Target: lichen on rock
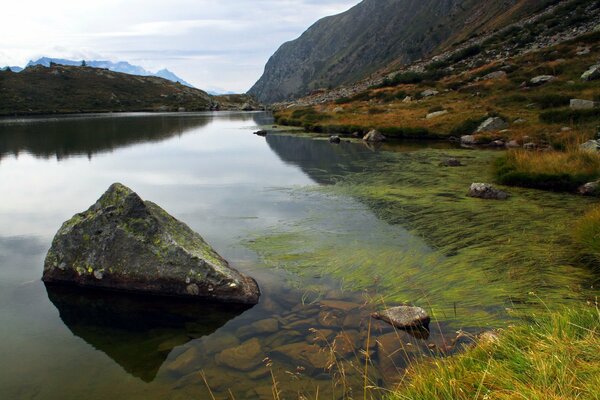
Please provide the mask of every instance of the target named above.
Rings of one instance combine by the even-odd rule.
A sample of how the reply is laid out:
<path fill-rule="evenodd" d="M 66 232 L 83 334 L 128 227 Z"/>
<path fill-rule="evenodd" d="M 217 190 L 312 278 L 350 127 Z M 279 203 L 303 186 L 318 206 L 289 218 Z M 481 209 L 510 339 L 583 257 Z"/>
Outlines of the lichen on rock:
<path fill-rule="evenodd" d="M 115 182 L 97 202 L 86 211 L 75 216 L 63 224 L 54 239 L 45 261 L 43 280 L 48 283 L 64 283 L 123 291 L 196 298 L 224 302 L 256 304 L 261 294 L 255 280 L 234 269 L 204 241 L 202 237 L 152 202 L 144 201 L 135 193 L 124 185 Z"/>

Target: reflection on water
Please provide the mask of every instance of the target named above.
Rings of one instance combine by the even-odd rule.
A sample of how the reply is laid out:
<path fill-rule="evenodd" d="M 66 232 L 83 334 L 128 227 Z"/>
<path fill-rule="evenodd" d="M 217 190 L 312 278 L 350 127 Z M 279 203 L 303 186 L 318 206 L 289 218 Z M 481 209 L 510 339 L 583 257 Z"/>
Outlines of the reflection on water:
<path fill-rule="evenodd" d="M 115 115 L 39 119 L 0 120 L 0 369 L 0 394 L 9 399 L 172 399 L 209 398 L 205 376 L 216 398 L 253 399 L 272 399 L 272 376 L 276 377 L 285 398 L 297 398 L 300 392 L 314 399 L 317 389 L 322 398 L 362 397 L 365 361 L 369 386 L 391 385 L 411 359 L 451 353 L 457 326 L 475 334 L 483 313 L 481 303 L 494 310 L 505 307 L 499 300 L 523 278 L 513 274 L 509 280 L 487 275 L 479 260 L 494 255 L 474 253 L 465 265 L 455 265 L 456 256 L 441 254 L 401 226 L 402 219 L 377 218 L 375 212 L 386 209 L 376 201 L 362 203 L 340 191 L 313 188 L 342 181 L 347 187 L 358 176 L 363 189 L 381 190 L 391 200 L 406 199 L 404 206 L 427 201 L 464 203 L 463 181 L 453 180 L 456 187 L 448 187 L 443 180 L 464 170 L 439 170 L 439 152 L 421 149 L 438 144 L 384 144 L 379 152 L 360 143 L 330 144 L 325 140 L 280 135 L 256 136 L 251 133 L 272 123 L 270 115 L 260 113 L 193 113 L 189 114 Z M 263 293 L 260 304 L 245 310 L 124 296 L 111 293 L 89 293 L 49 287 L 47 292 L 40 280 L 45 252 L 61 223 L 96 201 L 109 185 L 119 180 L 147 199 L 152 200 L 197 231 L 236 268 L 256 278 Z M 430 332 L 403 332 L 370 318 L 378 298 L 391 293 L 399 299 L 427 304 L 432 295 L 442 299 L 444 308 Z M 381 177 L 399 177 L 390 183 Z M 406 168 L 404 176 L 393 172 Z M 459 306 L 468 301 L 467 311 Z M 580 277 L 568 274 L 573 282 Z M 420 191 L 411 192 L 413 183 Z"/>
<path fill-rule="evenodd" d="M 136 296 L 117 293 L 108 293 L 101 291 L 92 291 L 62 286 L 46 285 L 49 299 L 58 310 L 61 319 L 74 335 L 80 337 L 96 349 L 103 352 L 120 365 L 130 374 L 147 382 L 151 382 L 169 354 L 174 348 L 195 339 L 210 335 L 250 307 L 188 302 L 170 298 Z"/>

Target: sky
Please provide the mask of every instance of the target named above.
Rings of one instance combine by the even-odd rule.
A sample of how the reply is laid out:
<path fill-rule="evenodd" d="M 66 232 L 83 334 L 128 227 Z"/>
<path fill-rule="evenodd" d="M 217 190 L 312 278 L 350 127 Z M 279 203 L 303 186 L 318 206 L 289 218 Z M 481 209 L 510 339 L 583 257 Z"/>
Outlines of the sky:
<path fill-rule="evenodd" d="M 45 56 L 56 58 L 126 61 L 154 72 L 165 67 L 197 87 L 207 90 L 246 92 L 262 74 L 267 60 L 281 44 L 297 37 L 318 19 L 345 11 L 361 1 L 357 0 L 87 0 L 8 0 L 3 6 L 0 15 L 0 65 L 23 66 L 30 60 Z"/>

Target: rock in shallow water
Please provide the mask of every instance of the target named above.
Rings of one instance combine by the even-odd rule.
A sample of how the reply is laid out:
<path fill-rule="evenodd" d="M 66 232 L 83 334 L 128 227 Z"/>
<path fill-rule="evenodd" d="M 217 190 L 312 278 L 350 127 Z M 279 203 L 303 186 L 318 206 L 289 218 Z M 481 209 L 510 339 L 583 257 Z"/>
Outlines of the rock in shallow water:
<path fill-rule="evenodd" d="M 48 283 L 63 283 L 81 286 L 158 295 L 178 296 L 233 303 L 256 304 L 261 294 L 255 280 L 232 268 L 196 233 L 155 204 L 141 199 L 138 195 L 123 185 L 116 183 L 89 209 L 64 223 L 56 235 L 45 261 L 43 280 Z"/>
<path fill-rule="evenodd" d="M 469 190 L 468 196 L 471 197 L 484 199 L 503 200 L 507 200 L 510 196 L 509 194 L 503 191 L 498 189 L 491 185 L 486 183 L 473 183 Z"/>
<path fill-rule="evenodd" d="M 418 328 L 422 327 L 427 328 L 431 320 L 428 314 L 423 308 L 410 306 L 398 306 L 379 312 L 372 314 L 372 317 L 386 322 L 399 329 Z"/>

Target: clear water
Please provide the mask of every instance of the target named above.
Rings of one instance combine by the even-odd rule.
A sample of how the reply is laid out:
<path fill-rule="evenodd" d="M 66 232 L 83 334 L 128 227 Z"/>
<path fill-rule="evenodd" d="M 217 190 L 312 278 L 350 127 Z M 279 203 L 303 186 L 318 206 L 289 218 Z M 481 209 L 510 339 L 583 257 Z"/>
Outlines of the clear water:
<path fill-rule="evenodd" d="M 342 255 L 360 242 L 360 249 L 377 257 L 385 256 L 399 268 L 409 259 L 412 270 L 444 258 L 399 224 L 390 225 L 353 197 L 313 189 L 334 183 L 351 173 L 364 173 L 364 166 L 377 162 L 384 153 L 358 144 L 331 145 L 325 141 L 284 135 L 254 136 L 252 132 L 273 122 L 266 113 L 199 113 L 195 114 L 129 114 L 4 120 L 0 122 L 0 371 L 0 397 L 6 399 L 205 399 L 210 387 L 215 398 L 273 399 L 273 387 L 282 391 L 282 398 L 297 398 L 301 395 L 324 398 L 362 397 L 366 375 L 369 386 L 386 387 L 396 380 L 409 359 L 437 353 L 429 347 L 445 348 L 454 331 L 441 320 L 429 334 L 398 332 L 369 318 L 376 290 L 357 292 L 345 288 L 344 281 L 313 266 L 308 274 L 301 274 L 284 261 L 268 269 L 251 243 L 283 226 L 299 228 L 306 235 L 326 234 L 340 240 L 322 243 L 331 254 Z M 191 226 L 236 268 L 256 278 L 263 293 L 260 304 L 250 309 L 142 298 L 99 292 L 82 293 L 68 289 L 46 288 L 40 280 L 45 254 L 60 223 L 92 204 L 112 182 L 121 182 Z M 398 152 L 420 151 L 422 145 L 402 145 L 392 149 Z M 308 249 L 308 243 L 296 242 L 290 254 Z M 378 271 L 372 270 L 372 287 L 377 288 Z M 382 391 L 369 390 L 369 397 L 380 398 Z M 314 342 L 315 328 L 325 340 Z M 361 271 L 370 280 L 371 272 Z"/>

